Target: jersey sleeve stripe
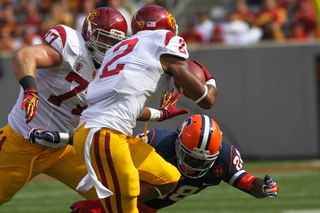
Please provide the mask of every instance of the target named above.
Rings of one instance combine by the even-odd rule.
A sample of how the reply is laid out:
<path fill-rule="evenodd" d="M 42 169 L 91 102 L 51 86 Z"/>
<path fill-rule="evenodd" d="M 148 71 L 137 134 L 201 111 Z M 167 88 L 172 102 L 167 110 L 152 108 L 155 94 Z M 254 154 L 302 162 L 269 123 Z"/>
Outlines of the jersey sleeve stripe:
<path fill-rule="evenodd" d="M 172 38 L 177 35 L 175 35 L 175 34 L 170 31 L 166 33 L 165 44 L 167 46 Z"/>
<path fill-rule="evenodd" d="M 232 165 L 232 161 L 233 157 L 231 156 L 233 156 L 232 152 L 233 150 L 233 146 L 231 146 L 230 149 L 230 161 L 229 172 L 228 176 L 229 176 L 231 171 Z"/>
<path fill-rule="evenodd" d="M 2 146 L 5 141 L 7 138 L 8 137 L 4 136 L 1 138 L 0 145 L 0 152 L 2 147 Z M 0 135 L 4 133 L 3 132 L 1 129 L 0 134 Z"/>
<path fill-rule="evenodd" d="M 148 134 L 149 135 L 150 132 L 150 135 L 153 137 L 150 137 L 149 136 L 147 137 L 149 140 L 148 140 L 148 142 L 147 142 L 150 146 L 153 141 L 155 135 L 154 129 L 150 130 Z M 150 138 L 150 139 L 149 139 Z"/>
<path fill-rule="evenodd" d="M 237 188 L 244 189 L 242 190 L 250 191 L 253 180 L 257 177 L 251 175 L 247 173 L 248 174 L 244 175 L 245 176 L 241 178 L 241 181 L 240 179 L 238 185 L 237 183 Z"/>
<path fill-rule="evenodd" d="M 65 29 L 60 25 L 58 25 L 53 28 L 54 29 L 59 33 L 59 34 L 62 41 L 63 47 L 65 46 L 67 36 L 66 33 Z"/>
<path fill-rule="evenodd" d="M 233 177 L 229 180 L 229 184 L 232 185 L 233 185 L 237 178 L 242 174 L 246 172 L 245 170 L 241 170 L 239 171 L 233 175 Z"/>

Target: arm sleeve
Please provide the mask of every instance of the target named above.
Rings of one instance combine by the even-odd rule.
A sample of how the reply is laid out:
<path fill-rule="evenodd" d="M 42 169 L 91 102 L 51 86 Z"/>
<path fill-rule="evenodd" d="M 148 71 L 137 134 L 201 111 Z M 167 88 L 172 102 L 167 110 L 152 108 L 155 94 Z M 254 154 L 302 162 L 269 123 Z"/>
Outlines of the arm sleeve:
<path fill-rule="evenodd" d="M 168 54 L 177 56 L 183 58 L 187 59 L 189 58 L 189 54 L 187 50 L 187 46 L 186 43 L 182 37 L 176 35 L 169 31 L 169 32 L 166 33 L 165 38 L 165 49 L 163 53 L 161 54 Z"/>
<path fill-rule="evenodd" d="M 66 44 L 67 36 L 67 35 L 66 31 L 64 27 L 60 25 L 58 25 L 48 31 L 45 37 L 45 41 L 52 46 L 62 55 L 63 55 L 63 50 Z"/>
<path fill-rule="evenodd" d="M 253 181 L 256 177 L 248 173 L 244 170 L 240 170 L 240 171 L 233 175 L 233 176 L 228 183 L 231 185 L 232 185 L 237 188 L 250 194 L 250 192 L 251 186 Z"/>
<path fill-rule="evenodd" d="M 251 186 L 253 181 L 256 177 L 248 173 L 244 170 L 242 169 L 243 163 L 240 153 L 234 146 L 230 146 L 230 157 L 229 170 L 229 174 L 227 178 L 224 181 L 237 188 L 241 190 L 250 194 L 250 192 Z"/>
<path fill-rule="evenodd" d="M 53 47 L 61 54 L 63 59 L 63 63 L 67 64 L 71 67 L 73 67 L 76 60 L 81 54 L 80 50 L 79 35 L 77 35 L 76 31 L 70 28 L 63 25 L 56 25 L 56 26 L 48 31 L 45 37 L 45 41 Z"/>

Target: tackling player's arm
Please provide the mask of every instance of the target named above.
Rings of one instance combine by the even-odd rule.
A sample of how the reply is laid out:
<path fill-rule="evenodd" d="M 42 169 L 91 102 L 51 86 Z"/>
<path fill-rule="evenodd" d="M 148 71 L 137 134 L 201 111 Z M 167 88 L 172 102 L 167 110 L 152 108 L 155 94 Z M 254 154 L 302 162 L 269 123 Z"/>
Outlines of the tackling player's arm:
<path fill-rule="evenodd" d="M 266 175 L 265 175 L 264 179 L 256 177 L 255 178 L 252 182 L 250 189 L 250 194 L 256 198 L 261 198 L 270 197 L 275 198 L 277 195 L 279 188 L 277 184 L 270 176 Z"/>
<path fill-rule="evenodd" d="M 270 197 L 275 198 L 277 195 L 279 188 L 277 184 L 270 176 L 266 175 L 265 175 L 264 179 L 259 178 L 248 173 L 244 170 L 240 170 L 232 176 L 228 182 L 225 178 L 225 181 L 237 188 L 245 192 L 250 194 L 254 197 L 257 198 L 261 198 Z"/>
<path fill-rule="evenodd" d="M 249 193 L 254 197 L 257 198 L 261 198 L 270 197 L 274 198 L 277 196 L 279 188 L 277 184 L 270 176 L 266 175 L 264 179 L 256 177 L 255 176 L 251 184 L 250 191 Z"/>
<path fill-rule="evenodd" d="M 238 177 L 235 180 L 231 182 L 228 183 L 239 189 L 250 194 L 254 197 L 257 198 L 261 198 L 270 197 L 275 198 L 277 195 L 279 188 L 277 184 L 270 176 L 266 175 L 265 175 L 264 179 L 253 176 L 249 174 L 245 171 L 240 169 Z M 236 180 L 239 179 L 241 180 Z"/>
<path fill-rule="evenodd" d="M 276 182 L 269 176 L 265 175 L 264 179 L 259 178 L 248 173 L 242 169 L 243 163 L 240 152 L 233 146 L 227 144 L 222 148 L 230 146 L 230 151 L 225 151 L 224 156 L 232 155 L 229 161 L 229 167 L 230 169 L 228 177 L 225 178 L 224 181 L 237 188 L 243 191 L 252 195 L 253 197 L 258 198 L 271 197 L 276 198 L 279 188 Z M 229 150 L 229 148 L 225 148 L 225 150 Z M 226 157 L 227 160 L 230 157 Z"/>
<path fill-rule="evenodd" d="M 206 77 L 206 82 L 204 86 L 201 81 L 190 71 L 187 61 L 183 58 L 167 54 L 163 54 L 160 58 L 160 61 L 162 65 L 163 70 L 168 73 L 171 73 L 174 79 L 183 89 L 194 102 L 200 107 L 204 109 L 208 109 L 212 108 L 216 101 L 217 95 L 217 89 L 215 85 L 215 81 L 208 71 L 205 68 L 204 73 Z"/>
<path fill-rule="evenodd" d="M 263 198 L 267 196 L 265 195 L 267 194 L 263 193 L 262 187 L 264 184 L 264 183 L 263 179 L 256 177 L 252 182 L 252 184 L 250 188 L 250 194 L 255 197 L 258 198 Z"/>
<path fill-rule="evenodd" d="M 26 118 L 26 123 L 28 123 L 34 118 L 38 105 L 38 92 L 35 80 L 37 68 L 44 68 L 55 67 L 59 66 L 62 62 L 62 57 L 60 53 L 49 44 L 41 44 L 39 45 L 35 45 L 21 49 L 13 57 L 13 65 L 14 73 L 17 79 L 24 90 L 24 98 L 21 107 L 23 111 L 25 108 Z"/>

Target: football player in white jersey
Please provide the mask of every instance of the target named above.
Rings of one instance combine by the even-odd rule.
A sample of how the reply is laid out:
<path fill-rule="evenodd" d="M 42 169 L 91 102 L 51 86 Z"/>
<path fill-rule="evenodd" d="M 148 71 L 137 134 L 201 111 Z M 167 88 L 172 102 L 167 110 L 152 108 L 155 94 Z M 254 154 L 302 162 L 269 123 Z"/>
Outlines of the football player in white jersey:
<path fill-rule="evenodd" d="M 41 173 L 48 175 L 55 178 L 75 190 L 79 182 L 87 173 L 86 166 L 72 146 L 66 146 L 54 149 L 48 148 L 41 145 L 30 145 L 28 138 L 28 131 L 34 126 L 66 132 L 74 131 L 79 123 L 79 117 L 83 109 L 87 108 L 86 95 L 86 90 L 89 83 L 96 77 L 97 69 L 101 63 L 106 50 L 126 37 L 127 23 L 121 13 L 111 8 L 98 8 L 90 13 L 85 20 L 82 33 L 62 25 L 58 25 L 48 31 L 45 37 L 45 43 L 28 47 L 20 50 L 13 56 L 13 66 L 16 77 L 22 86 L 19 97 L 8 118 L 8 125 L 0 129 L 0 205 L 10 201 L 15 194 L 32 179 Z M 86 198 L 98 198 L 94 189 L 86 193 L 76 191 Z"/>
<path fill-rule="evenodd" d="M 208 71 L 204 69 L 206 80 L 205 86 L 190 70 L 186 60 L 189 56 L 184 39 L 178 36 L 174 16 L 163 7 L 152 5 L 140 9 L 134 16 L 131 24 L 133 36 L 113 46 L 106 53 L 96 78 L 88 85 L 87 96 L 88 107 L 84 110 L 80 118 L 80 124 L 75 133 L 73 144 L 80 157 L 85 161 L 89 173 L 79 184 L 77 189 L 85 192 L 94 186 L 102 204 L 107 212 L 127 212 L 134 213 L 138 212 L 137 205 L 137 198 L 140 193 L 139 180 L 155 185 L 147 190 L 141 188 L 141 194 L 149 190 L 149 199 L 161 196 L 171 191 L 175 186 L 181 175 L 176 167 L 165 161 L 150 145 L 143 143 L 143 139 L 131 137 L 137 120 L 145 112 L 144 108 L 150 99 L 164 91 L 167 87 L 172 76 L 194 102 L 203 109 L 209 109 L 215 104 L 217 93 L 215 81 Z M 150 110 L 149 115 L 152 120 L 156 120 L 161 116 L 158 111 Z"/>

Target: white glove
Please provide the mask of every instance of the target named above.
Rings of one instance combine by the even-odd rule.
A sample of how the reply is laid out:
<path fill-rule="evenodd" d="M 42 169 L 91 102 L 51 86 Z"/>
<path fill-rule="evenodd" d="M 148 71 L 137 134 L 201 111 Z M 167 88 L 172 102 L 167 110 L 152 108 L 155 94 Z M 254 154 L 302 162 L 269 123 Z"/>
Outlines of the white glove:
<path fill-rule="evenodd" d="M 264 180 L 265 184 L 265 185 L 262 186 L 262 189 L 264 193 L 265 194 L 269 197 L 275 198 L 277 195 L 279 188 L 277 184 L 270 176 L 266 175 L 265 176 Z"/>

